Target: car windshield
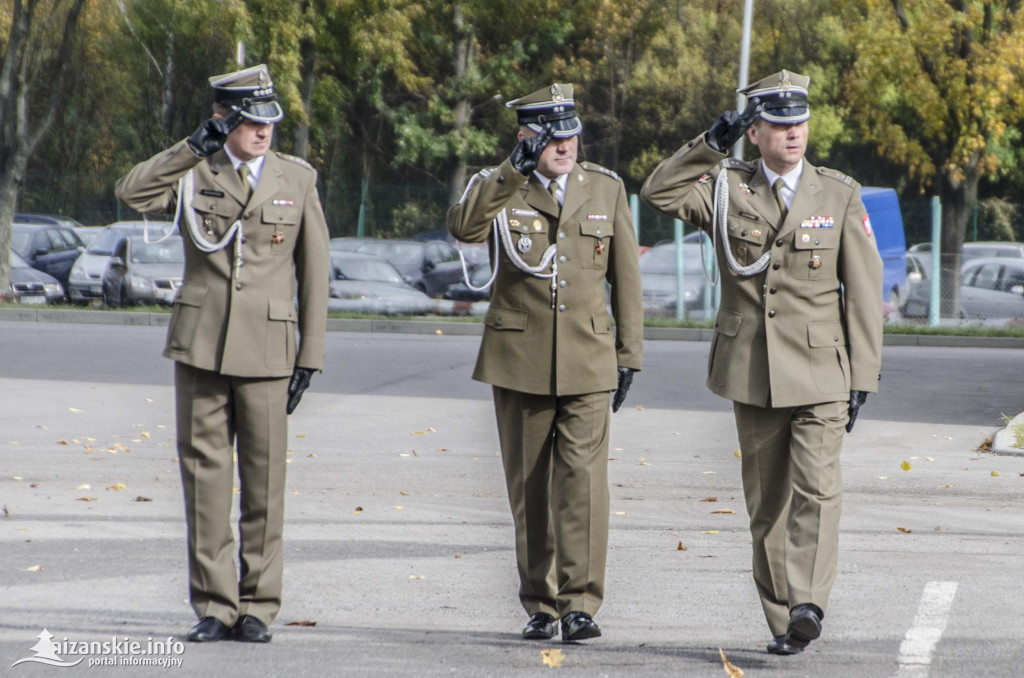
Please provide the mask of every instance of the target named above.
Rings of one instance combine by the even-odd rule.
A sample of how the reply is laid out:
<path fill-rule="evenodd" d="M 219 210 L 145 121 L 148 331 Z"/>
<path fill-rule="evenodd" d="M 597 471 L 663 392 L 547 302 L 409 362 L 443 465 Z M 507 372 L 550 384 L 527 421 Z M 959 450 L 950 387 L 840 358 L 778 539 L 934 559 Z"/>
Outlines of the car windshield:
<path fill-rule="evenodd" d="M 372 242 L 361 245 L 358 251 L 382 256 L 397 266 L 413 266 L 418 264 L 423 247 L 421 243 Z"/>
<path fill-rule="evenodd" d="M 972 246 L 968 247 L 964 247 L 962 251 L 964 260 L 981 258 L 996 257 L 1019 257 L 1019 252 L 1011 248 L 991 246 Z"/>
<path fill-rule="evenodd" d="M 31 238 L 31 233 L 25 232 L 13 232 L 11 235 L 11 240 L 10 249 L 20 254 L 25 254 L 28 248 Z"/>
<path fill-rule="evenodd" d="M 131 252 L 131 263 L 184 263 L 184 250 L 180 240 L 146 244 L 144 241 L 136 241 L 132 243 Z"/>
<path fill-rule="evenodd" d="M 377 281 L 402 283 L 403 279 L 393 266 L 382 260 L 377 260 L 369 259 L 346 259 L 334 261 L 334 279 L 339 280 L 350 280 Z"/>
<path fill-rule="evenodd" d="M 104 256 L 112 256 L 116 247 L 121 240 L 128 235 L 124 230 L 109 228 L 98 234 L 87 249 L 87 253 Z"/>

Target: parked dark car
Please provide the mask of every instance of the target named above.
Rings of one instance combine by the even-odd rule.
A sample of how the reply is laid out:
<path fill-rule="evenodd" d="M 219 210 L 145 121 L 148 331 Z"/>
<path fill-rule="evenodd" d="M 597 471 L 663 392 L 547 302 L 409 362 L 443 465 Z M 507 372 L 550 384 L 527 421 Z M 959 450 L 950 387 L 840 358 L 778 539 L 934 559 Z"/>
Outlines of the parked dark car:
<path fill-rule="evenodd" d="M 377 255 L 387 259 L 402 275 L 408 283 L 432 297 L 439 297 L 446 287 L 462 279 L 462 267 L 456 250 L 447 242 L 439 240 L 422 241 L 408 240 L 374 240 L 361 245 L 357 251 Z"/>
<path fill-rule="evenodd" d="M 331 265 L 330 298 L 355 300 L 364 299 L 376 299 L 405 298 L 427 299 L 423 292 L 407 284 L 402 276 L 387 260 L 372 254 L 344 251 L 333 251 L 330 255 Z"/>
<path fill-rule="evenodd" d="M 11 273 L 11 289 L 15 302 L 23 304 L 35 304 L 58 303 L 64 299 L 64 292 L 60 284 L 54 277 L 33 268 L 16 252 L 11 251 L 10 255 Z"/>
<path fill-rule="evenodd" d="M 181 236 L 173 235 L 158 242 L 146 242 L 144 236 L 131 236 L 123 240 L 118 246 L 110 260 L 103 281 L 103 302 L 109 306 L 119 306 L 135 304 L 172 304 L 177 290 L 181 287 L 184 270 L 184 248 Z"/>
<path fill-rule="evenodd" d="M 16 222 L 12 224 L 11 250 L 17 252 L 32 267 L 54 277 L 60 282 L 63 289 L 67 288 L 70 270 L 84 247 L 78 236 L 70 226 L 51 224 L 29 224 Z"/>
<path fill-rule="evenodd" d="M 79 256 L 71 269 L 67 289 L 68 295 L 72 303 L 87 303 L 100 300 L 103 295 L 103 279 L 110 259 L 123 241 L 130 236 L 148 234 L 151 241 L 157 240 L 173 228 L 173 223 L 164 221 L 119 221 L 106 226 Z"/>
<path fill-rule="evenodd" d="M 355 251 L 363 244 L 367 242 L 371 242 L 375 239 L 362 237 L 337 237 L 330 240 L 330 249 L 333 251 Z"/>
<path fill-rule="evenodd" d="M 448 286 L 442 294 L 442 298 L 459 301 L 469 301 L 473 302 L 490 299 L 490 288 L 480 291 L 471 289 L 464 280 Z M 471 271 L 469 280 L 474 287 L 480 288 L 490 280 L 492 273 L 489 263 L 484 263 Z"/>
<path fill-rule="evenodd" d="M 16 213 L 13 220 L 14 223 L 42 224 L 67 226 L 73 228 L 78 228 L 84 226 L 73 218 L 61 215 L 36 214 L 30 213 Z"/>

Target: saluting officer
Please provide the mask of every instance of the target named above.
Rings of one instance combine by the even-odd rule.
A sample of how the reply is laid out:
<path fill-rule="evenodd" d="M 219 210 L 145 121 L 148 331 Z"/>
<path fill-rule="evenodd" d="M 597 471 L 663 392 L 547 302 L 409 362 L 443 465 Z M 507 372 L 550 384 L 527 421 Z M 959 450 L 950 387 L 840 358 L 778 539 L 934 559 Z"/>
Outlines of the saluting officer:
<path fill-rule="evenodd" d="M 313 372 L 322 369 L 329 279 L 328 234 L 316 187 L 316 172 L 305 161 L 270 150 L 274 126 L 283 116 L 266 66 L 261 65 L 209 79 L 214 93 L 213 117 L 203 122 L 192 135 L 137 166 L 117 183 L 116 194 L 124 204 L 146 214 L 180 211 L 185 247 L 185 281 L 177 293 L 163 356 L 175 361 L 178 454 L 184 490 L 188 535 L 190 600 L 200 621 L 187 633 L 189 641 L 206 642 L 232 637 L 246 642 L 269 642 L 268 626 L 281 608 L 282 551 L 287 415 L 293 411 Z M 236 446 L 241 490 L 239 530 L 240 577 L 236 571 L 230 515 L 233 501 L 233 456 Z M 298 282 L 298 311 L 293 301 L 293 280 Z"/>
<path fill-rule="evenodd" d="M 882 339 L 882 265 L 856 181 L 838 171 L 810 165 L 804 158 L 808 137 L 807 77 L 783 70 L 743 89 L 749 103 L 744 113 L 723 112 L 708 132 L 690 141 L 658 167 L 643 186 L 642 198 L 656 209 L 704 228 L 717 242 L 722 287 L 721 304 L 710 349 L 708 387 L 732 401 L 742 453 L 742 477 L 753 542 L 753 576 L 773 638 L 767 649 L 774 654 L 796 654 L 818 637 L 836 571 L 841 494 L 840 453 L 844 425 L 849 432 L 867 393 L 877 391 Z M 762 154 L 759 161 L 748 163 L 726 158 L 725 153 L 745 133 Z"/>
<path fill-rule="evenodd" d="M 496 271 L 474 378 L 492 385 L 505 477 L 514 520 L 521 603 L 531 617 L 522 632 L 526 639 L 549 639 L 555 635 L 554 622 L 560 617 L 562 641 L 577 641 L 602 635 L 593 617 L 603 601 L 609 518 L 607 471 L 610 391 L 616 390 L 614 409 L 618 409 L 641 362 L 643 312 L 636 240 L 623 183 L 613 172 L 591 163 L 576 163 L 582 124 L 577 115 L 572 84 L 555 84 L 506 104 L 516 110 L 519 126 L 517 146 L 501 165 L 480 172 L 471 179 L 461 201 L 448 210 L 447 228 L 460 241 L 497 243 Z M 610 302 L 616 325 L 614 329 L 606 307 L 605 282 L 611 283 Z"/>

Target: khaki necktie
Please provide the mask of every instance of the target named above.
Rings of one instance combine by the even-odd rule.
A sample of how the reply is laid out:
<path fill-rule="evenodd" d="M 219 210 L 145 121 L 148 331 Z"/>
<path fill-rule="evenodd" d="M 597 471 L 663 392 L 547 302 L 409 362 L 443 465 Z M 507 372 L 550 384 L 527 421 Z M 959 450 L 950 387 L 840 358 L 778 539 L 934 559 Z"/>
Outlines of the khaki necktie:
<path fill-rule="evenodd" d="M 239 166 L 238 172 L 242 182 L 245 191 L 246 201 L 251 197 L 252 191 L 252 187 L 249 180 L 250 174 L 250 167 L 245 161 Z"/>
<path fill-rule="evenodd" d="M 784 184 L 783 180 L 778 177 L 772 186 L 772 191 L 781 213 L 780 224 L 785 221 L 788 214 L 788 208 L 784 199 L 781 193 L 781 190 Z"/>
<path fill-rule="evenodd" d="M 556 210 L 555 212 L 556 216 L 560 216 L 561 204 L 558 198 L 557 192 L 558 194 L 559 185 L 557 181 L 553 180 L 548 183 L 548 190 L 556 206 Z"/>

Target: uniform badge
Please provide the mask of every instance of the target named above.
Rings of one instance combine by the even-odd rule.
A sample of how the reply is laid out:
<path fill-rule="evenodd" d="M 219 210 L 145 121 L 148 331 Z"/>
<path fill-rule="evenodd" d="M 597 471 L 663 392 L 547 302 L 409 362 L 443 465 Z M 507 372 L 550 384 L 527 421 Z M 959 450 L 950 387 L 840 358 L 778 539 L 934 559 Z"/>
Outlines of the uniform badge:
<path fill-rule="evenodd" d="M 741 244 L 737 246 L 736 251 L 737 256 L 741 256 L 742 257 L 746 255 L 747 249 L 746 245 Z"/>
<path fill-rule="evenodd" d="M 539 216 L 539 212 L 535 210 L 512 208 L 511 212 L 513 216 L 525 216 L 534 217 Z"/>
<path fill-rule="evenodd" d="M 290 200 L 280 199 L 276 199 L 272 201 L 272 205 L 279 206 L 293 206 L 295 201 Z"/>
<path fill-rule="evenodd" d="M 603 239 L 598 239 L 596 245 L 596 254 L 599 255 L 603 254 L 605 247 L 604 242 L 603 244 Z"/>
<path fill-rule="evenodd" d="M 738 184 L 738 188 L 741 194 L 746 195 L 752 195 L 752 190 L 748 184 L 744 183 Z"/>
<path fill-rule="evenodd" d="M 528 236 L 524 236 L 519 239 L 517 245 L 518 250 L 523 254 L 527 254 L 531 250 L 532 246 L 532 239 Z"/>
<path fill-rule="evenodd" d="M 822 259 L 818 256 L 812 256 L 809 262 L 809 267 L 816 270 L 820 268 L 822 264 Z"/>
<path fill-rule="evenodd" d="M 607 221 L 609 218 L 607 214 L 587 214 L 587 220 Z"/>
<path fill-rule="evenodd" d="M 535 219 L 533 222 L 533 226 L 534 230 L 539 231 L 540 231 L 542 227 L 542 223 L 539 219 Z"/>
<path fill-rule="evenodd" d="M 758 237 L 758 238 L 762 235 L 762 231 L 758 229 L 754 229 L 753 231 L 752 229 L 751 235 L 754 237 Z"/>
<path fill-rule="evenodd" d="M 810 242 L 810 235 L 806 233 L 803 233 L 801 237 L 801 242 L 806 243 Z"/>
<path fill-rule="evenodd" d="M 275 231 L 272 237 L 272 244 L 277 245 L 281 245 L 284 241 L 284 233 L 280 231 Z"/>
<path fill-rule="evenodd" d="M 520 221 L 517 219 L 511 219 L 509 222 L 510 226 L 517 227 L 520 225 Z"/>
<path fill-rule="evenodd" d="M 873 236 L 873 232 L 868 214 L 865 214 L 862 220 L 863 226 L 866 234 L 869 238 Z"/>
<path fill-rule="evenodd" d="M 710 174 L 709 173 L 705 173 L 698 179 L 697 183 L 699 184 L 703 184 L 707 183 L 712 180 L 710 179 L 712 178 Z"/>

